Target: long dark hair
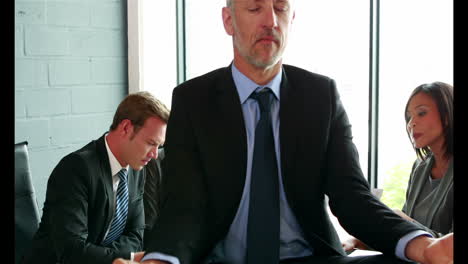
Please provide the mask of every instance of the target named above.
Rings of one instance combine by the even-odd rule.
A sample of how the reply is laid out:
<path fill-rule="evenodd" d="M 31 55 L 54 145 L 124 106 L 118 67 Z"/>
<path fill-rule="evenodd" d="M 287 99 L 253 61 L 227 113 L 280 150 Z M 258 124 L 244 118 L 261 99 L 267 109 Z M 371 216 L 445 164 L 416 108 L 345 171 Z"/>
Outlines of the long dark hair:
<path fill-rule="evenodd" d="M 444 148 L 445 150 L 444 157 L 448 159 L 453 156 L 453 90 L 453 86 L 449 84 L 441 82 L 435 82 L 431 83 L 423 84 L 414 89 L 407 102 L 405 109 L 405 120 L 407 126 L 410 119 L 407 113 L 409 103 L 416 94 L 423 92 L 431 97 L 436 103 L 440 119 L 443 127 L 444 140 Z M 428 146 L 421 148 L 417 148 L 413 146 L 419 159 L 424 160 L 431 151 Z M 411 142 L 411 136 L 407 128 L 407 133 Z"/>

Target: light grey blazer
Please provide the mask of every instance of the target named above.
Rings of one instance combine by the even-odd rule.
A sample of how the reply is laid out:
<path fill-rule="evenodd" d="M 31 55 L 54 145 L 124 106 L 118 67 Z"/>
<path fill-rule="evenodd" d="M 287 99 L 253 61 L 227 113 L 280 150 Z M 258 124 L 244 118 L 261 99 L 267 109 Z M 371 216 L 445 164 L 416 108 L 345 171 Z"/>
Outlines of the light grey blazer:
<path fill-rule="evenodd" d="M 428 211 L 425 223 L 420 223 L 416 221 L 415 223 L 430 233 L 435 237 L 440 237 L 448 233 L 453 232 L 453 158 L 452 158 L 446 173 L 442 178 L 436 194 L 435 193 L 433 205 Z M 402 211 L 412 218 L 414 218 L 415 203 L 423 188 L 425 182 L 430 175 L 432 166 L 434 161 L 434 158 L 431 153 L 424 161 L 418 160 L 414 162 L 408 185 L 406 195 L 406 201 L 403 207 Z"/>

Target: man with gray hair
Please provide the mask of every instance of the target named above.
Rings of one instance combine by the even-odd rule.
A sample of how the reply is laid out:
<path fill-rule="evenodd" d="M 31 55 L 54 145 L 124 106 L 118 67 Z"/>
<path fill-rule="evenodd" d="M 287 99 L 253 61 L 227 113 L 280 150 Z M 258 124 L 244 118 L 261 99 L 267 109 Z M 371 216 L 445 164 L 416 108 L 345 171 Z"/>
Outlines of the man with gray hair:
<path fill-rule="evenodd" d="M 351 126 L 339 97 L 335 82 L 330 78 L 282 63 L 282 57 L 295 16 L 293 0 L 228 0 L 222 12 L 225 31 L 233 38 L 234 61 L 229 65 L 188 81 L 175 88 L 165 147 L 166 154 L 163 164 L 165 179 L 163 189 L 167 195 L 159 217 L 149 237 L 141 263 L 160 263 L 187 264 L 196 263 L 263 264 L 282 263 L 286 264 L 339 263 L 399 263 L 410 260 L 426 263 L 450 263 L 443 260 L 426 258 L 429 252 L 436 252 L 437 258 L 444 258 L 448 255 L 439 242 L 415 225 L 404 220 L 374 198 L 362 173 L 356 149 L 352 141 Z M 329 197 L 331 209 L 346 230 L 383 254 L 374 256 L 348 257 L 326 212 L 325 194 Z M 114 264 L 126 262 L 117 259 Z"/>

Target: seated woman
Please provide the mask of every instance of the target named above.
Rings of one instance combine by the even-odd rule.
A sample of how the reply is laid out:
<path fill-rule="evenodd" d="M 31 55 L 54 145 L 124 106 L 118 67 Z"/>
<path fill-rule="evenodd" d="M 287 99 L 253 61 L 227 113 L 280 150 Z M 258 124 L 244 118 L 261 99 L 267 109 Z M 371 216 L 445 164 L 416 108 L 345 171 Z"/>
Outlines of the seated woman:
<path fill-rule="evenodd" d="M 412 93 L 405 107 L 405 117 L 408 135 L 417 155 L 417 159 L 413 165 L 406 194 L 406 200 L 402 210 L 394 209 L 395 213 L 423 228 L 437 238 L 453 232 L 453 86 L 440 82 L 419 85 Z M 355 238 L 351 238 L 342 243 L 346 252 L 355 248 L 368 249 L 364 243 Z"/>

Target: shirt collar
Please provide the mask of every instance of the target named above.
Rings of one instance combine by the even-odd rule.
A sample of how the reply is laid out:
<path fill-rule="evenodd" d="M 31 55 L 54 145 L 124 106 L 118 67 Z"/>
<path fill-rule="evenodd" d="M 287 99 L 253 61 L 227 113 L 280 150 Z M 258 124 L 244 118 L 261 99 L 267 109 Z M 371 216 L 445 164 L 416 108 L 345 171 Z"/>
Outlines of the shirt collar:
<path fill-rule="evenodd" d="M 105 136 L 105 144 L 107 152 L 109 159 L 112 176 L 116 175 L 121 169 L 126 169 L 128 172 L 129 166 L 127 165 L 126 167 L 122 167 L 119 162 L 111 151 L 107 142 L 107 138 L 108 132 Z"/>
<path fill-rule="evenodd" d="M 243 104 L 256 89 L 259 88 L 259 90 L 264 87 L 269 87 L 273 92 L 277 99 L 280 100 L 280 95 L 279 91 L 282 78 L 282 67 L 279 72 L 268 84 L 264 85 L 259 85 L 254 82 L 238 70 L 232 62 L 232 74 L 234 82 L 238 92 L 241 104 Z"/>

